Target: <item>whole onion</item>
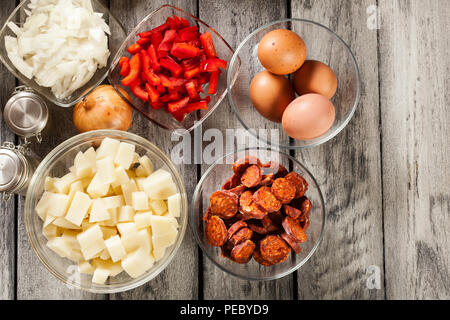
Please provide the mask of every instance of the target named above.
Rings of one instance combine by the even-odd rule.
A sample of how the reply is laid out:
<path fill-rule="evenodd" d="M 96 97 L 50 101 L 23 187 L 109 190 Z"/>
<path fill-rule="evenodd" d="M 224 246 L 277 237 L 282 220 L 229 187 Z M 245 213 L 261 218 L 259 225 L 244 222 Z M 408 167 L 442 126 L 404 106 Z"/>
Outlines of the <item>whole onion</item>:
<path fill-rule="evenodd" d="M 81 133 L 94 130 L 103 129 L 113 129 L 126 131 L 130 128 L 132 121 L 132 109 L 128 103 L 124 101 L 111 85 L 100 85 L 78 103 L 75 107 L 73 113 L 73 121 L 76 128 Z M 130 101 L 130 97 L 126 91 L 120 88 L 119 87 L 120 92 L 126 99 Z"/>

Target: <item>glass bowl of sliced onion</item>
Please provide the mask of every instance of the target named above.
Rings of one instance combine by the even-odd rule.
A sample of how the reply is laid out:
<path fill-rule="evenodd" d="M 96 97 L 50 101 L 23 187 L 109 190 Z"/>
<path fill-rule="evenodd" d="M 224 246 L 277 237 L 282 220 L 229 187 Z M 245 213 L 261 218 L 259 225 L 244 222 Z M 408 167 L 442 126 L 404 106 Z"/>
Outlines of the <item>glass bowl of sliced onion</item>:
<path fill-rule="evenodd" d="M 25 85 L 55 104 L 62 107 L 70 107 L 78 102 L 105 79 L 109 68 L 115 55 L 126 36 L 125 30 L 121 24 L 106 7 L 96 0 L 73 0 L 56 2 L 47 0 L 24 0 L 16 7 L 0 30 L 0 59 L 10 72 Z"/>

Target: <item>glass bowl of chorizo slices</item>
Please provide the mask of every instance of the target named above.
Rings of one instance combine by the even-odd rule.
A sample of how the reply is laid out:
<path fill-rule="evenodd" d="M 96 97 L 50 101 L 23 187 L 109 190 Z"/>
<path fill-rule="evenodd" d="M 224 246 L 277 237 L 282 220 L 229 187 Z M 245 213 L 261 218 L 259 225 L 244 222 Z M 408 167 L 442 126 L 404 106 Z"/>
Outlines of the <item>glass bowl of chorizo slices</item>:
<path fill-rule="evenodd" d="M 299 161 L 287 154 L 273 150 L 252 148 L 231 153 L 216 161 L 203 175 L 194 192 L 189 220 L 196 239 L 204 254 L 219 268 L 237 277 L 247 280 L 269 280 L 281 278 L 293 272 L 306 263 L 316 250 L 322 240 L 325 221 L 325 207 L 323 197 L 315 178 Z"/>

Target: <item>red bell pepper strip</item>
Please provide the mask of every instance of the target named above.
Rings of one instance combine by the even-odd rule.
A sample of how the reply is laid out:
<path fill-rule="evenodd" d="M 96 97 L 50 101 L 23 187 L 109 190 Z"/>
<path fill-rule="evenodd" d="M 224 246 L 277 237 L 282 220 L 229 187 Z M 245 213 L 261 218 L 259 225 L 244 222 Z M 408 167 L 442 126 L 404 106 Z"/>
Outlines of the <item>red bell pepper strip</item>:
<path fill-rule="evenodd" d="M 180 35 L 187 32 L 198 32 L 198 30 L 199 30 L 197 26 L 191 26 L 183 28 L 178 31 L 179 35 Z"/>
<path fill-rule="evenodd" d="M 174 60 L 169 56 L 166 57 L 161 59 L 160 60 L 160 65 L 164 68 L 170 71 L 174 77 L 178 77 L 181 73 L 183 70 L 181 66 Z"/>
<path fill-rule="evenodd" d="M 184 86 L 187 80 L 181 78 L 167 77 L 161 74 L 159 76 L 161 80 L 161 83 L 164 87 L 171 88 L 171 89 Z"/>
<path fill-rule="evenodd" d="M 208 94 L 216 94 L 217 92 L 218 79 L 219 77 L 220 71 L 213 71 L 215 72 L 211 72 L 211 76 L 210 77 Z"/>
<path fill-rule="evenodd" d="M 160 93 L 165 93 L 166 89 L 165 88 L 162 84 L 161 82 L 160 84 L 156 86 L 157 91 Z"/>
<path fill-rule="evenodd" d="M 165 95 L 160 97 L 160 101 L 162 102 L 177 101 L 182 98 L 180 94 L 176 91 L 172 91 Z"/>
<path fill-rule="evenodd" d="M 212 36 L 210 32 L 204 32 L 200 37 L 200 41 L 204 49 L 206 54 L 209 58 L 213 58 L 217 57 L 217 52 L 216 52 L 212 38 Z"/>
<path fill-rule="evenodd" d="M 181 34 L 180 35 L 180 40 L 182 41 L 191 42 L 197 41 L 199 38 L 199 33 L 197 32 L 185 32 Z"/>
<path fill-rule="evenodd" d="M 130 84 L 130 89 L 135 96 L 144 102 L 148 101 L 149 97 L 147 91 L 142 88 L 141 88 L 139 79 Z"/>
<path fill-rule="evenodd" d="M 172 17 L 168 17 L 166 21 L 166 23 L 168 23 L 170 27 L 170 29 L 177 30 L 181 27 L 181 22 L 179 18 L 175 15 Z"/>
<path fill-rule="evenodd" d="M 161 33 L 167 30 L 170 26 L 166 23 L 163 24 L 151 30 L 139 33 L 138 36 L 141 37 L 149 37 L 154 33 Z"/>
<path fill-rule="evenodd" d="M 128 86 L 133 82 L 134 82 L 139 78 L 141 70 L 141 55 L 137 52 L 130 60 L 130 73 L 124 78 L 123 78 L 121 82 L 123 86 Z"/>
<path fill-rule="evenodd" d="M 151 38 L 147 38 L 143 37 L 143 38 L 138 39 L 136 43 L 140 45 L 142 47 L 144 47 L 148 46 L 151 42 Z"/>
<path fill-rule="evenodd" d="M 129 53 L 133 55 L 141 51 L 142 48 L 141 47 L 139 44 L 136 43 L 132 45 L 127 49 Z"/>
<path fill-rule="evenodd" d="M 155 103 L 158 102 L 159 98 L 159 94 L 157 90 L 152 86 L 150 84 L 146 83 L 145 86 L 145 88 L 149 96 L 151 103 Z"/>
<path fill-rule="evenodd" d="M 119 66 L 121 66 L 120 76 L 126 77 L 130 72 L 130 63 L 128 57 L 127 60 L 123 61 L 121 65 L 119 61 Z"/>
<path fill-rule="evenodd" d="M 177 101 L 168 103 L 168 111 L 171 113 L 175 112 L 182 109 L 187 105 L 189 101 L 189 97 L 185 97 Z"/>
<path fill-rule="evenodd" d="M 159 77 L 153 72 L 151 65 L 151 58 L 149 54 L 145 50 L 141 50 L 142 62 L 142 77 L 153 86 L 157 86 L 161 81 Z"/>
<path fill-rule="evenodd" d="M 179 59 L 183 59 L 192 58 L 197 56 L 200 50 L 196 47 L 187 43 L 179 42 L 181 43 L 174 43 L 170 51 L 171 55 Z"/>
<path fill-rule="evenodd" d="M 184 77 L 187 79 L 191 79 L 195 77 L 201 73 L 201 71 L 199 67 L 196 67 L 196 68 L 189 70 L 185 71 L 184 73 Z"/>
<path fill-rule="evenodd" d="M 186 90 L 191 100 L 200 100 L 200 97 L 198 93 L 196 83 L 193 81 L 189 81 L 185 84 Z"/>
<path fill-rule="evenodd" d="M 182 110 L 181 110 L 171 113 L 174 118 L 179 122 L 182 122 L 184 119 L 186 115 Z"/>
<path fill-rule="evenodd" d="M 180 64 L 184 71 L 192 70 L 193 69 L 200 66 L 200 62 L 199 58 L 195 57 L 197 58 L 185 59 L 180 62 Z"/>
<path fill-rule="evenodd" d="M 202 100 L 200 101 L 187 104 L 185 108 L 182 109 L 182 111 L 186 113 L 190 113 L 194 111 L 202 109 L 203 110 L 208 110 L 208 102 L 204 100 Z"/>
<path fill-rule="evenodd" d="M 120 58 L 118 65 L 121 69 L 122 68 L 122 64 L 126 61 L 130 62 L 129 61 L 129 58 L 124 56 Z"/>
<path fill-rule="evenodd" d="M 204 61 L 202 61 L 200 65 L 201 71 L 212 72 L 217 71 L 220 69 L 218 68 L 226 69 L 227 65 L 227 61 L 225 60 L 220 59 L 216 58 L 211 58 Z"/>
<path fill-rule="evenodd" d="M 188 20 L 182 17 L 180 17 L 181 25 L 183 27 L 188 27 L 190 24 Z"/>
<path fill-rule="evenodd" d="M 156 52 L 156 50 L 159 46 L 161 43 L 163 39 L 163 37 L 162 33 L 158 32 L 156 33 L 152 33 L 151 37 L 151 42 Z"/>
<path fill-rule="evenodd" d="M 164 35 L 164 37 L 158 48 L 158 51 L 170 51 L 172 44 L 172 43 L 175 39 L 177 35 L 176 31 L 174 30 L 167 30 Z"/>
<path fill-rule="evenodd" d="M 160 68 L 160 66 L 156 52 L 155 48 L 152 43 L 147 50 L 148 53 L 151 59 L 152 67 L 154 71 L 158 71 Z"/>

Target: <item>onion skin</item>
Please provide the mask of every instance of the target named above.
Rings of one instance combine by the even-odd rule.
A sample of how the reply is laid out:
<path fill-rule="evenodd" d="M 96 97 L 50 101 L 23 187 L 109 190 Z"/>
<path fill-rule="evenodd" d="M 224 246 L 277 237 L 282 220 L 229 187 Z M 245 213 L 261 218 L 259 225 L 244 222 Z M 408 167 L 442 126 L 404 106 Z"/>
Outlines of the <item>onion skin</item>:
<path fill-rule="evenodd" d="M 122 98 L 111 85 L 100 85 L 84 98 L 74 107 L 73 114 L 73 121 L 76 128 L 81 133 L 94 130 L 105 129 L 112 129 L 126 131 L 129 129 L 132 123 L 132 109 L 128 103 L 122 99 Z M 126 99 L 130 101 L 130 97 L 126 91 L 120 88 L 118 89 Z"/>

